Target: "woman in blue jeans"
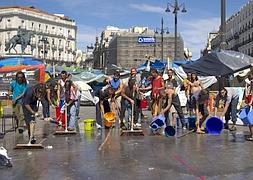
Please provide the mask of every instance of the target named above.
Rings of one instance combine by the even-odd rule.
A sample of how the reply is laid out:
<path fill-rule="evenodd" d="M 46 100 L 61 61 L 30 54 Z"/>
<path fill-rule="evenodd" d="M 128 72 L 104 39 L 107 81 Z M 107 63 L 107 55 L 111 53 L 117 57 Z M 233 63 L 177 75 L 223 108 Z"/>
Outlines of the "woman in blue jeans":
<path fill-rule="evenodd" d="M 78 98 L 77 91 L 77 89 L 73 82 L 70 80 L 66 80 L 65 85 L 65 98 L 67 108 L 68 122 L 68 131 L 73 131 L 75 130 L 75 126 L 77 118 L 76 114 Z"/>

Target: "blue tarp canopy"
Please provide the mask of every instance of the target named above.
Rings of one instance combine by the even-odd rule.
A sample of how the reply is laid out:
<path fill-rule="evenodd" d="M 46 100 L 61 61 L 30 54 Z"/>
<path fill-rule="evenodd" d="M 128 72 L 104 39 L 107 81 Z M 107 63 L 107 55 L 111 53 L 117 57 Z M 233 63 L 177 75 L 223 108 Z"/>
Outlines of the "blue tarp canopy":
<path fill-rule="evenodd" d="M 150 68 L 154 68 L 160 70 L 160 69 L 164 69 L 167 65 L 167 61 L 155 60 L 154 62 L 150 61 L 147 60 L 144 64 L 140 65 L 137 69 L 139 70 L 137 71 L 141 71 L 145 69 L 148 65 L 149 62 L 150 64 Z M 179 60 L 175 60 L 177 61 L 173 61 L 172 66 L 174 68 L 178 67 L 184 64 L 189 64 L 193 62 L 194 61 Z"/>
<path fill-rule="evenodd" d="M 174 68 L 176 68 L 180 66 L 185 64 L 189 64 L 193 62 L 193 61 L 179 60 L 175 60 L 177 61 L 173 61 L 172 66 Z"/>

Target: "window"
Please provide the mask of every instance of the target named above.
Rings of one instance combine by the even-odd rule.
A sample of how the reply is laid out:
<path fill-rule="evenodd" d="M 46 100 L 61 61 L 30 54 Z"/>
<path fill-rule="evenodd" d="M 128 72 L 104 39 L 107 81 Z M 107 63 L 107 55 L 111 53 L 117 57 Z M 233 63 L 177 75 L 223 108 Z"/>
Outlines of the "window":
<path fill-rule="evenodd" d="M 20 21 L 23 23 L 24 23 L 24 20 Z"/>
<path fill-rule="evenodd" d="M 8 18 L 7 22 L 11 22 L 10 18 L 9 20 Z"/>

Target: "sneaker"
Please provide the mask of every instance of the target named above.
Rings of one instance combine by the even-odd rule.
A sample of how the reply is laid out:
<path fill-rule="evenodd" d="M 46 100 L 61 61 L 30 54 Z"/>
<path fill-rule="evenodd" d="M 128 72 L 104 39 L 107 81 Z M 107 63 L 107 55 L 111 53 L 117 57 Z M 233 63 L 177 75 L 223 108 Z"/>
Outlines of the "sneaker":
<path fill-rule="evenodd" d="M 72 128 L 67 128 L 68 131 L 74 131 L 76 129 Z"/>
<path fill-rule="evenodd" d="M 62 122 L 60 120 L 58 126 L 62 126 Z"/>
<path fill-rule="evenodd" d="M 231 131 L 236 131 L 237 129 L 235 125 L 232 125 L 232 127 L 228 129 Z"/>
<path fill-rule="evenodd" d="M 21 135 L 24 131 L 23 129 L 18 129 L 18 131 Z"/>
<path fill-rule="evenodd" d="M 97 123 L 96 122 L 96 126 L 98 130 L 102 129 L 102 126 Z"/>
<path fill-rule="evenodd" d="M 224 129 L 227 129 L 228 131 L 229 127 L 227 123 L 226 122 L 224 125 Z"/>
<path fill-rule="evenodd" d="M 36 143 L 36 139 L 33 137 L 31 141 L 31 144 L 35 144 Z"/>

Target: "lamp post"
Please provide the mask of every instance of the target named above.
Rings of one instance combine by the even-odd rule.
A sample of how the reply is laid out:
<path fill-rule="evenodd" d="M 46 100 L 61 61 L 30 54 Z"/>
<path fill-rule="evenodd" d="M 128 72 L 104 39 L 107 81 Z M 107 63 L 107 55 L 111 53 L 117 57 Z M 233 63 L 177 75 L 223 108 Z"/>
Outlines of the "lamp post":
<path fill-rule="evenodd" d="M 168 13 L 172 11 L 170 11 L 170 6 L 173 10 L 172 14 L 173 13 L 175 17 L 175 40 L 174 55 L 174 60 L 178 59 L 177 58 L 177 14 L 180 10 L 181 6 L 182 7 L 184 8 L 181 10 L 182 13 L 186 13 L 187 12 L 185 8 L 185 4 L 183 3 L 179 5 L 178 2 L 178 0 L 175 0 L 174 4 L 167 3 L 167 7 L 165 11 L 166 12 Z"/>
<path fill-rule="evenodd" d="M 164 31 L 167 30 L 166 33 L 169 34 L 168 28 L 164 28 L 163 17 L 161 20 L 161 28 L 156 28 L 155 33 L 156 34 L 158 34 L 158 30 L 160 30 L 161 36 L 161 58 L 163 61 L 164 57 Z"/>
<path fill-rule="evenodd" d="M 220 33 L 221 37 L 220 50 L 225 50 L 226 48 L 226 44 L 227 46 L 226 41 L 226 0 L 221 0 L 221 29 Z"/>

